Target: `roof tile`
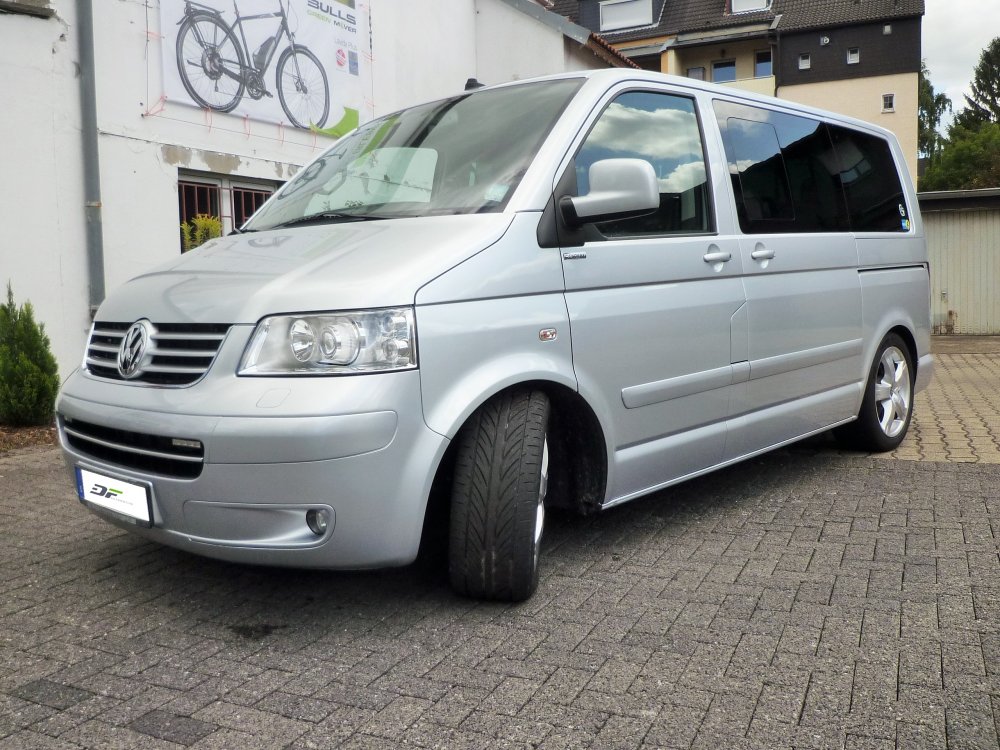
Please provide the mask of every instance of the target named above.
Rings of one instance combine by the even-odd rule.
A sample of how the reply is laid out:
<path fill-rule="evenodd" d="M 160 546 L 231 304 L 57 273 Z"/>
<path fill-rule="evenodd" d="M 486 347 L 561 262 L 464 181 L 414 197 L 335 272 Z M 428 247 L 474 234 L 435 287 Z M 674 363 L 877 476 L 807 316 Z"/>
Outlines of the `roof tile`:
<path fill-rule="evenodd" d="M 703 31 L 771 21 L 780 14 L 779 30 L 793 31 L 922 16 L 925 10 L 925 0 L 773 0 L 769 10 L 737 14 L 727 13 L 728 0 L 666 0 L 666 6 L 656 28 L 603 32 L 602 36 L 613 42 L 627 41 L 678 33 Z M 553 10 L 578 23 L 580 16 L 579 7 L 581 0 L 554 0 Z"/>

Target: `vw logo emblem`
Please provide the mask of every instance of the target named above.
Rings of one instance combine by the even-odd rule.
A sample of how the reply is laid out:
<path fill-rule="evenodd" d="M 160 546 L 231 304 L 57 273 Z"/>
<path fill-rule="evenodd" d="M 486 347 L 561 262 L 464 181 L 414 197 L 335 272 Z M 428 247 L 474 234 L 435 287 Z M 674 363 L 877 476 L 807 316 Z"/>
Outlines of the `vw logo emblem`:
<path fill-rule="evenodd" d="M 138 320 L 126 332 L 120 344 L 117 361 L 118 372 L 124 379 L 132 379 L 141 374 L 141 367 L 144 362 L 151 335 L 153 331 L 152 326 L 147 320 Z"/>

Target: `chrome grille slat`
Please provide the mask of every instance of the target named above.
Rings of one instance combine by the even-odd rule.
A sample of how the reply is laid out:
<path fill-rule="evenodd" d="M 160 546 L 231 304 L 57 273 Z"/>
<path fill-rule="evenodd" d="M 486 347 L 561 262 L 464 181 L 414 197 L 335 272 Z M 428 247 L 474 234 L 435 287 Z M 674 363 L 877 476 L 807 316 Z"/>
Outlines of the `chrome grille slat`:
<path fill-rule="evenodd" d="M 118 350 L 118 346 L 103 344 L 95 342 L 91 342 L 89 346 L 89 351 L 97 351 L 106 352 L 113 355 L 117 355 Z"/>
<path fill-rule="evenodd" d="M 181 387 L 190 385 L 205 375 L 212 365 L 230 328 L 228 324 L 180 324 L 170 323 L 158 324 L 152 323 L 146 358 L 139 375 L 127 380 L 132 384 L 142 384 L 166 387 Z M 89 374 L 96 378 L 120 381 L 124 380 L 118 371 L 118 352 L 125 335 L 132 323 L 99 321 L 94 324 L 85 360 Z"/>
<path fill-rule="evenodd" d="M 155 339 L 164 340 L 199 341 L 210 341 L 221 342 L 226 334 L 183 334 L 158 332 L 154 337 Z"/>
<path fill-rule="evenodd" d="M 80 454 L 94 460 L 116 466 L 147 473 L 180 479 L 194 479 L 201 475 L 204 465 L 204 446 L 200 441 L 189 438 L 134 432 L 87 422 L 59 415 L 58 424 L 64 443 Z M 179 440 L 181 445 L 174 444 Z"/>
<path fill-rule="evenodd" d="M 210 359 L 214 356 L 214 352 L 203 350 L 187 349 L 166 349 L 154 348 L 152 353 L 154 357 L 164 357 L 168 356 L 173 357 L 202 358 L 206 358 Z"/>
<path fill-rule="evenodd" d="M 178 460 L 201 464 L 203 460 L 201 457 L 169 453 L 138 448 L 132 445 L 115 442 L 101 439 L 73 429 L 68 426 L 64 426 L 64 430 L 67 434 L 87 442 L 120 451 L 169 460 Z"/>
<path fill-rule="evenodd" d="M 201 376 L 207 368 L 189 368 L 167 365 L 157 365 L 153 364 L 145 367 L 143 372 L 156 373 L 169 373 L 193 375 Z"/>

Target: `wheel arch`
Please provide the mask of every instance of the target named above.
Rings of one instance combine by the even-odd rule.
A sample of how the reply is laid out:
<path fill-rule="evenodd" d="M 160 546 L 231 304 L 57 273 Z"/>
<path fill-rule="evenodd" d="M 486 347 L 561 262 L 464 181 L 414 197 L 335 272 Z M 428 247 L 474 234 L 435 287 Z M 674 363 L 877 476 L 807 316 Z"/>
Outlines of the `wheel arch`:
<path fill-rule="evenodd" d="M 425 548 L 429 540 L 447 528 L 452 475 L 458 442 L 455 438 L 479 407 L 507 391 L 521 389 L 542 391 L 548 396 L 550 403 L 549 447 L 551 467 L 548 501 L 553 507 L 572 510 L 581 514 L 590 514 L 599 510 L 606 494 L 608 475 L 608 455 L 604 430 L 592 406 L 570 386 L 550 379 L 530 379 L 496 386 L 463 411 L 461 420 L 449 433 L 450 443 L 438 462 L 427 501 L 421 543 Z"/>

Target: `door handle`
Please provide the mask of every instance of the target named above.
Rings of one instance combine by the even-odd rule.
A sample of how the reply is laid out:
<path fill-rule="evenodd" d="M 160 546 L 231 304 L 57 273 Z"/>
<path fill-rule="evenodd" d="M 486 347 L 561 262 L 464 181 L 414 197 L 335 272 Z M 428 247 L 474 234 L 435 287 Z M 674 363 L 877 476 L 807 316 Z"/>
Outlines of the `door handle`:
<path fill-rule="evenodd" d="M 707 263 L 711 264 L 728 262 L 732 256 L 731 252 L 721 251 L 707 253 L 703 256 L 703 260 Z"/>
<path fill-rule="evenodd" d="M 775 254 L 773 250 L 764 248 L 755 249 L 751 254 L 751 258 L 756 261 L 769 260 L 774 258 Z"/>

